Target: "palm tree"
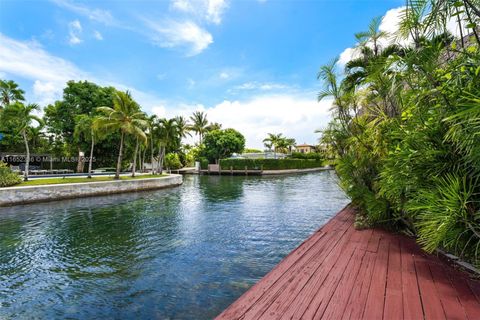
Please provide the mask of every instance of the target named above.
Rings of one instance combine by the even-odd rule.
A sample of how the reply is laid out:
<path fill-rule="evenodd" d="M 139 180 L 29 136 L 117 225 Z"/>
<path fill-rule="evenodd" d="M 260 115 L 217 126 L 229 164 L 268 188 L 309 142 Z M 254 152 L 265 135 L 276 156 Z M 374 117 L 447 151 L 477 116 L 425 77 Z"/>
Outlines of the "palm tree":
<path fill-rule="evenodd" d="M 270 133 L 266 134 L 269 135 L 263 141 L 266 146 L 268 145 L 271 148 L 273 148 L 274 153 L 274 157 L 276 160 L 276 151 L 278 150 L 281 140 L 284 138 L 281 133 L 277 134 Z"/>
<path fill-rule="evenodd" d="M 14 122 L 18 132 L 23 138 L 25 146 L 26 151 L 26 155 L 24 176 L 24 180 L 28 181 L 29 166 L 30 158 L 30 151 L 29 147 L 27 134 L 30 130 L 32 121 L 36 121 L 40 127 L 43 126 L 43 121 L 37 116 L 31 113 L 34 111 L 39 110 L 39 106 L 36 104 L 31 104 L 25 105 L 19 102 L 15 102 L 15 103 L 7 105 L 4 110 L 3 113 L 4 120 Z"/>
<path fill-rule="evenodd" d="M 145 119 L 145 114 L 141 111 L 139 106 L 132 98 L 129 92 L 117 92 L 113 100 L 113 107 L 100 107 L 96 109 L 103 114 L 96 119 L 94 126 L 96 128 L 103 128 L 107 130 L 116 131 L 120 133 L 120 145 L 116 170 L 115 178 L 119 180 L 123 153 L 124 139 L 127 134 L 132 134 L 145 141 L 147 139 L 145 134 L 143 128 L 147 127 L 148 123 Z"/>
<path fill-rule="evenodd" d="M 155 115 L 151 115 L 147 120 L 148 124 L 148 128 L 150 144 L 150 151 L 151 161 L 152 175 L 155 175 L 154 158 L 154 133 L 156 124 L 158 120 L 157 116 Z"/>
<path fill-rule="evenodd" d="M 8 105 L 12 102 L 24 101 L 24 91 L 18 88 L 18 84 L 11 80 L 5 81 L 7 80 L 0 80 L 0 90 L 1 102 L 1 106 L 5 107 Z"/>
<path fill-rule="evenodd" d="M 203 137 L 206 132 L 208 131 L 207 126 L 208 128 L 208 121 L 205 113 L 200 111 L 197 111 L 193 113 L 193 114 L 190 118 L 193 124 L 190 126 L 190 130 L 194 131 L 199 137 L 199 144 L 202 144 Z"/>
<path fill-rule="evenodd" d="M 191 133 L 189 132 L 190 128 L 190 126 L 185 118 L 181 116 L 177 116 L 176 118 L 175 116 L 176 127 L 177 125 L 177 131 L 180 138 L 186 138 L 187 136 L 191 136 Z"/>
<path fill-rule="evenodd" d="M 157 136 L 159 150 L 158 151 L 158 166 L 157 173 L 161 174 L 163 170 L 163 163 L 167 147 L 168 148 L 172 143 L 172 140 L 178 136 L 178 129 L 175 117 L 172 119 L 161 119 L 157 122 L 156 129 L 156 138 Z"/>
<path fill-rule="evenodd" d="M 77 116 L 75 120 L 75 124 L 73 136 L 75 140 L 79 143 L 80 141 L 90 139 L 90 153 L 89 160 L 87 177 L 91 178 L 92 167 L 93 161 L 93 156 L 95 143 L 101 138 L 99 129 L 94 126 L 96 119 L 90 115 L 86 114 L 82 114 Z"/>
<path fill-rule="evenodd" d="M 147 139 L 146 135 L 143 130 L 147 128 L 148 126 L 148 122 L 149 121 L 145 120 L 146 121 L 144 125 L 139 128 L 143 131 L 135 131 L 133 132 L 136 138 L 136 142 L 134 154 L 133 158 L 132 173 L 131 177 L 135 177 L 137 161 L 137 155 L 139 150 L 140 144 L 141 142 L 141 145 L 145 145 L 147 143 Z"/>
<path fill-rule="evenodd" d="M 379 28 L 383 17 L 376 17 L 370 22 L 369 26 L 368 31 L 360 32 L 355 35 L 356 39 L 360 42 L 361 46 L 367 46 L 370 42 L 373 47 L 373 52 L 375 56 L 378 54 L 380 46 L 379 41 L 384 38 L 389 34 L 384 31 L 380 31 Z"/>

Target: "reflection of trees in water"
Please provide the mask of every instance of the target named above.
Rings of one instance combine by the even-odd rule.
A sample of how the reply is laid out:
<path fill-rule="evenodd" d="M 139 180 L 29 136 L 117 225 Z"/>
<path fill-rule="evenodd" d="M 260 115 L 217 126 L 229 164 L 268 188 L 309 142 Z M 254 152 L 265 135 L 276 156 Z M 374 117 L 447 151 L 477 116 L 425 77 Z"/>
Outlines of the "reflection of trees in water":
<path fill-rule="evenodd" d="M 202 192 L 206 199 L 213 202 L 228 201 L 235 200 L 243 196 L 243 184 L 246 178 L 237 176 L 209 176 L 205 175 L 200 177 L 200 187 L 202 188 Z"/>

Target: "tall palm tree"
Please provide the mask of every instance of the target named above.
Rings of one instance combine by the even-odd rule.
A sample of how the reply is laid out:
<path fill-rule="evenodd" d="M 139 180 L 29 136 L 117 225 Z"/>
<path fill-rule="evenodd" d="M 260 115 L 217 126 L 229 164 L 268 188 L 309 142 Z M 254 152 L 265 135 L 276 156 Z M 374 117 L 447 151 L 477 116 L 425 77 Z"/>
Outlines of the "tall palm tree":
<path fill-rule="evenodd" d="M 101 139 L 101 133 L 100 128 L 96 128 L 94 124 L 95 124 L 96 118 L 90 115 L 86 114 L 82 114 L 77 116 L 75 120 L 75 124 L 73 136 L 77 143 L 81 141 L 90 140 L 90 151 L 88 169 L 87 177 L 91 178 L 92 167 L 93 163 L 93 159 L 94 147 L 96 142 Z"/>
<path fill-rule="evenodd" d="M 163 163 L 166 151 L 167 148 L 171 145 L 173 140 L 178 136 L 178 129 L 177 124 L 175 118 L 170 119 L 161 119 L 157 122 L 156 129 L 156 136 L 158 143 L 158 164 L 157 173 L 161 174 L 163 171 Z"/>
<path fill-rule="evenodd" d="M 199 144 L 202 144 L 203 137 L 206 132 L 208 131 L 207 129 L 208 125 L 208 121 L 205 113 L 200 111 L 197 111 L 193 113 L 193 114 L 190 118 L 192 122 L 192 124 L 189 128 L 196 133 L 199 137 Z"/>
<path fill-rule="evenodd" d="M 13 102 L 24 101 L 24 94 L 25 92 L 18 87 L 18 84 L 11 80 L 5 81 L 7 80 L 0 80 L 0 90 L 1 102 L 1 106 L 5 107 L 8 105 Z"/>
<path fill-rule="evenodd" d="M 150 144 L 150 158 L 152 171 L 152 175 L 155 175 L 154 158 L 154 145 L 155 145 L 154 141 L 154 137 L 155 127 L 157 123 L 158 119 L 156 115 L 152 115 L 147 119 L 148 125 L 148 129 Z"/>
<path fill-rule="evenodd" d="M 132 98 L 129 92 L 117 92 L 113 100 L 113 107 L 100 107 L 96 109 L 103 114 L 97 118 L 94 124 L 95 128 L 103 128 L 112 131 L 116 131 L 120 133 L 120 144 L 116 170 L 115 179 L 119 179 L 123 154 L 124 139 L 127 134 L 132 134 L 144 141 L 147 139 L 143 130 L 147 125 L 148 123 L 145 119 L 145 114 L 141 111 L 139 106 Z"/>
<path fill-rule="evenodd" d="M 7 105 L 4 110 L 3 113 L 4 120 L 14 122 L 18 132 L 23 138 L 25 146 L 26 151 L 26 155 L 24 175 L 24 180 L 28 181 L 29 166 L 30 156 L 30 152 L 27 134 L 30 130 L 33 121 L 37 122 L 39 126 L 43 126 L 43 121 L 37 116 L 33 114 L 33 111 L 39 110 L 39 106 L 36 104 L 31 104 L 25 105 L 19 102 L 15 102 L 15 103 Z"/>
<path fill-rule="evenodd" d="M 180 138 L 186 138 L 187 136 L 191 136 L 191 133 L 189 132 L 190 128 L 190 125 L 189 125 L 187 120 L 182 116 L 179 116 L 175 117 L 176 127 L 177 125 L 177 131 Z"/>
<path fill-rule="evenodd" d="M 146 145 L 148 139 L 144 131 L 148 128 L 148 122 L 146 119 L 145 122 L 143 126 L 139 124 L 139 126 L 142 131 L 134 131 L 133 133 L 136 139 L 135 151 L 134 152 L 132 170 L 132 177 L 135 177 L 136 171 L 137 159 L 137 155 L 139 151 L 139 147 Z M 145 113 L 143 117 L 146 117 Z"/>

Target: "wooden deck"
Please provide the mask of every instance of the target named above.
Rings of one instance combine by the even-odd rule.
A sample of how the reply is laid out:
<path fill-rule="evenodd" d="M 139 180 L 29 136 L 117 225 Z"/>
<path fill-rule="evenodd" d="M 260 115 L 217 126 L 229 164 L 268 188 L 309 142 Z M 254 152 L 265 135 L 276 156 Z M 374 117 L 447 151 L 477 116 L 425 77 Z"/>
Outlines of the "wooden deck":
<path fill-rule="evenodd" d="M 354 213 L 352 209 L 346 208 L 293 251 L 270 272 L 216 318 L 221 319 L 390 319 L 480 319 L 480 283 L 469 279 L 465 274 L 456 270 L 435 256 L 426 254 L 420 250 L 413 240 L 404 236 L 392 234 L 378 229 L 358 231 L 353 228 Z"/>

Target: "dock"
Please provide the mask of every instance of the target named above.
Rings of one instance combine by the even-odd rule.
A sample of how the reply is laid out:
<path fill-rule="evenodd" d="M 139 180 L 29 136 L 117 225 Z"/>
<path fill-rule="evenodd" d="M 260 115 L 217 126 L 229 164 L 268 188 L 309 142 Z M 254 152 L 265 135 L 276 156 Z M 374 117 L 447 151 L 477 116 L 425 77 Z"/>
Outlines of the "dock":
<path fill-rule="evenodd" d="M 471 279 L 470 275 L 455 269 L 451 264 L 436 256 L 423 252 L 412 238 L 378 229 L 355 230 L 353 226 L 354 218 L 354 209 L 347 207 L 341 211 L 324 226 L 312 235 L 286 257 L 271 271 L 218 316 L 216 320 L 249 319 L 438 319 L 480 319 L 480 282 Z"/>

